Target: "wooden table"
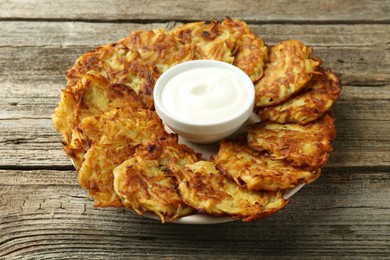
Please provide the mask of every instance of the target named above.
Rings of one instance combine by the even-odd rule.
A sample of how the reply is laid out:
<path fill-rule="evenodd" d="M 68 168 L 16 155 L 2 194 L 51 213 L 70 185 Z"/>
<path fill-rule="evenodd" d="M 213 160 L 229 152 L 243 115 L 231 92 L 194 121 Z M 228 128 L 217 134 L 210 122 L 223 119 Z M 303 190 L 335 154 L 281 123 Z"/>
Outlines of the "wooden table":
<path fill-rule="evenodd" d="M 0 259 L 106 258 L 110 259 L 134 257 L 145 258 L 257 258 L 264 257 L 284 259 L 362 257 L 389 258 L 390 252 L 390 0 L 363 1 L 348 0 L 338 1 L 292 1 L 282 0 L 250 1 L 201 0 L 195 1 L 106 1 L 100 0 L 76 2 L 68 0 L 15 1 L 0 0 Z M 296 194 L 285 209 L 267 219 L 251 223 L 233 222 L 215 225 L 189 225 L 167 224 L 134 215 L 122 209 L 94 209 L 92 202 L 85 199 L 86 192 L 78 185 L 74 169 L 62 150 L 58 134 L 54 131 L 50 117 L 57 104 L 60 90 L 65 84 L 64 73 L 82 53 L 101 44 L 113 42 L 124 37 L 134 30 L 165 27 L 170 28 L 181 22 L 222 19 L 226 16 L 243 20 L 270 45 L 285 39 L 299 39 L 312 46 L 328 67 L 342 74 L 343 88 L 340 99 L 334 108 L 336 119 L 337 135 L 328 165 L 324 168 L 322 177 Z"/>

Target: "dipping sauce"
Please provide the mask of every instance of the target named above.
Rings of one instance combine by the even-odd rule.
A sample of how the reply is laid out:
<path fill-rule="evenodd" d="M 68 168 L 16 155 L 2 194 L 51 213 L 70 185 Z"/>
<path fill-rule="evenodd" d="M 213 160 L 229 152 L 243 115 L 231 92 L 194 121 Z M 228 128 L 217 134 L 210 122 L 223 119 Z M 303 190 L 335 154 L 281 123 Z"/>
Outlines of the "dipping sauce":
<path fill-rule="evenodd" d="M 168 112 L 185 121 L 197 124 L 202 124 L 217 123 L 225 121 L 235 117 L 243 112 L 246 107 L 242 102 L 248 102 L 248 90 L 244 86 L 243 79 L 239 77 L 234 73 L 226 69 L 214 67 L 206 67 L 202 68 L 195 68 L 184 71 L 174 76 L 167 81 L 161 93 L 161 101 L 162 105 Z"/>
<path fill-rule="evenodd" d="M 164 72 L 157 80 L 153 91 L 154 103 L 156 111 L 167 127 L 182 138 L 190 142 L 199 143 L 203 144 L 216 142 L 231 135 L 239 129 L 251 115 L 253 111 L 254 101 L 254 87 L 251 78 L 236 66 L 221 61 L 211 60 L 193 60 L 176 65 Z"/>

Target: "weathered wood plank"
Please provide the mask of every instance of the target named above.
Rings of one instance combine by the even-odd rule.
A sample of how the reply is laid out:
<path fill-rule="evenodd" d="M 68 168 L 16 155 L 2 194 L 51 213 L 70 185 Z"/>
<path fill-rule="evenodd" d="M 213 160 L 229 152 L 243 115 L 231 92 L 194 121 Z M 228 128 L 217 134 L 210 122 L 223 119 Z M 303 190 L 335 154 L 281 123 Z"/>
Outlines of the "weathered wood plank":
<path fill-rule="evenodd" d="M 270 23 L 277 22 L 324 22 L 328 23 L 341 22 L 389 22 L 390 5 L 388 1 L 375 0 L 371 1 L 338 0 L 324 1 L 314 1 L 300 0 L 293 3 L 286 0 L 273 0 L 255 1 L 245 0 L 241 1 L 225 0 L 205 1 L 207 0 L 191 1 L 187 0 L 178 2 L 173 0 L 163 1 L 146 1 L 136 0 L 130 1 L 120 0 L 113 3 L 101 0 L 85 1 L 76 2 L 68 0 L 55 1 L 43 0 L 36 2 L 25 0 L 18 1 L 1 1 L 0 6 L 0 18 L 5 19 L 59 19 L 112 21 L 129 20 L 140 20 L 144 21 L 157 20 L 201 20 L 222 19 L 227 16 L 235 18 L 243 18 L 255 22 L 266 22 Z"/>
<path fill-rule="evenodd" d="M 139 24 L 85 23 L 53 23 L 1 22 L 2 30 L 0 34 L 0 54 L 3 58 L 0 64 L 0 79 L 5 73 L 8 77 L 19 73 L 32 75 L 37 74 L 50 73 L 51 77 L 63 75 L 66 68 L 71 67 L 76 58 L 84 52 L 90 50 L 99 45 L 117 41 L 135 30 L 157 28 L 173 28 L 174 23 L 140 25 Z M 390 59 L 390 25 L 344 25 L 340 26 L 332 25 L 252 25 L 254 32 L 262 36 L 268 44 L 274 44 L 279 41 L 287 39 L 300 39 L 306 44 L 314 46 L 316 55 L 320 56 L 324 61 L 325 65 L 343 74 L 343 80 L 345 84 L 367 85 L 367 81 L 371 84 L 384 84 L 384 82 L 390 82 L 388 70 Z"/>
<path fill-rule="evenodd" d="M 29 74 L 32 79 L 37 76 L 46 75 L 47 80 L 54 78 L 58 79 L 62 77 L 64 83 L 65 81 L 63 76 L 67 68 L 73 65 L 78 56 L 89 50 L 94 49 L 91 47 L 77 47 L 61 48 L 51 46 L 38 48 L 32 47 L 6 47 L 0 48 L 0 55 L 2 58 L 0 61 L 0 82 L 13 81 L 20 81 Z M 315 47 L 314 54 L 320 57 L 324 62 L 324 67 L 329 67 L 341 74 L 344 84 L 363 85 L 383 85 L 390 83 L 390 73 L 387 72 L 390 65 L 390 51 L 380 47 L 365 48 L 353 47 L 349 48 L 337 47 Z"/>
<path fill-rule="evenodd" d="M 71 167 L 71 164 L 69 160 L 64 154 L 59 138 L 55 132 L 50 119 L 28 118 L 30 119 L 0 120 L 0 130 L 1 134 L 0 141 L 0 158 L 0 165 L 3 167 L 25 167 L 29 166 L 42 167 L 46 166 L 67 167 Z"/>
<path fill-rule="evenodd" d="M 248 224 L 237 222 L 208 226 L 161 224 L 157 221 L 139 217 L 121 209 L 94 209 L 91 202 L 85 199 L 85 193 L 78 185 L 73 171 L 0 171 L 0 253 L 0 257 L 19 257 L 26 256 L 40 258 L 79 256 L 116 258 L 121 256 L 178 257 L 195 256 L 218 257 L 292 256 L 330 256 L 338 257 L 355 255 L 364 256 L 387 256 L 390 252 L 390 200 L 390 175 L 386 172 L 371 173 L 367 172 L 355 173 L 352 169 L 349 173 L 328 171 L 315 183 L 306 187 L 293 197 L 286 208 L 267 219 Z"/>
<path fill-rule="evenodd" d="M 37 22 L 15 21 L 1 21 L 0 40 L 0 47 L 21 46 L 21 47 L 30 46 L 59 46 L 63 47 L 74 46 L 86 46 L 90 48 L 103 44 L 114 42 L 125 37 L 133 31 L 138 30 L 146 30 L 162 28 L 171 29 L 180 24 L 179 22 L 138 24 L 136 23 L 114 23 L 110 22 L 104 23 L 78 22 Z M 257 34 L 261 36 L 269 44 L 274 44 L 282 40 L 289 39 L 300 39 L 306 44 L 311 45 L 328 47 L 326 46 L 361 47 L 378 46 L 386 47 L 390 42 L 390 25 L 382 24 L 330 24 L 326 25 L 318 24 L 267 24 L 263 25 L 249 24 L 250 28 Z"/>

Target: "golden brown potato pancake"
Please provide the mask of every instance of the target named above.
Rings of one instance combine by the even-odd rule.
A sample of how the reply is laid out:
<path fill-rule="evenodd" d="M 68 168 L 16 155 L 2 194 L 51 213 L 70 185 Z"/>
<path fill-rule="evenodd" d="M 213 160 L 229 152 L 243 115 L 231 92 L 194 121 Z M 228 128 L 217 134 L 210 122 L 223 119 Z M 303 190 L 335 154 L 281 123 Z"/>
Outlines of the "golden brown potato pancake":
<path fill-rule="evenodd" d="M 116 195 L 113 188 L 113 169 L 131 156 L 134 152 L 137 145 L 162 138 L 167 138 L 173 142 L 177 142 L 177 137 L 173 135 L 168 135 L 163 128 L 161 121 L 154 112 L 143 109 L 122 109 L 120 110 L 114 110 L 96 117 L 90 117 L 83 120 L 74 136 L 71 144 L 73 149 L 71 150 L 74 157 L 75 165 L 78 170 L 78 178 L 80 185 L 84 188 L 89 190 L 89 194 L 94 198 L 96 207 L 105 207 L 114 206 L 118 207 L 122 205 L 121 201 Z"/>
<path fill-rule="evenodd" d="M 233 180 L 238 184 L 250 190 L 259 190 L 276 191 L 282 189 L 289 189 L 303 183 L 310 183 L 317 179 L 320 175 L 320 170 L 307 170 L 291 166 L 287 160 L 274 159 L 261 152 L 255 151 L 244 143 L 225 141 L 221 142 L 218 154 L 213 157 L 215 163 L 218 170 L 227 177 Z"/>
<path fill-rule="evenodd" d="M 266 151 L 273 159 L 287 159 L 292 165 L 301 166 L 307 165 L 314 169 L 323 166 L 327 161 L 329 153 L 332 149 L 331 142 L 335 137 L 334 117 L 328 113 L 321 118 L 305 125 L 293 124 L 283 124 L 267 122 L 261 122 L 251 126 L 248 132 L 248 142 L 249 146 L 258 151 Z"/>
<path fill-rule="evenodd" d="M 172 66 L 185 61 L 193 60 L 194 56 L 190 44 L 184 44 L 169 31 L 162 29 L 157 30 L 141 31 L 133 32 L 123 40 L 123 44 L 131 51 L 135 54 L 136 58 L 141 60 L 146 63 L 150 64 L 154 67 L 157 67 L 159 73 L 163 73 Z"/>
<path fill-rule="evenodd" d="M 133 89 L 121 84 L 112 84 L 105 78 L 97 74 L 90 73 L 83 76 L 81 81 L 77 82 L 77 85 L 66 88 L 62 91 L 59 104 L 52 118 L 54 126 L 62 135 L 62 140 L 65 146 L 70 143 L 72 130 L 79 125 L 82 120 L 87 117 L 96 116 L 114 109 L 131 107 L 136 108 L 143 108 L 144 104 Z"/>
<path fill-rule="evenodd" d="M 313 48 L 303 45 L 303 43 L 297 40 L 290 40 L 281 42 L 270 48 L 269 61 L 262 77 L 255 85 L 255 91 L 256 95 L 255 100 L 255 105 L 258 107 L 264 107 L 278 104 L 284 101 L 294 94 L 301 90 L 312 77 L 312 75 L 316 72 L 316 68 L 320 65 L 320 61 L 311 57 L 312 49 Z"/>
<path fill-rule="evenodd" d="M 124 73 L 119 73 L 125 70 L 125 65 L 126 56 L 128 51 L 125 45 L 113 43 L 100 46 L 90 51 L 85 53 L 78 58 L 72 68 L 68 69 L 66 73 L 66 77 L 68 81 L 68 86 L 72 86 L 75 81 L 80 80 L 87 74 L 92 72 L 105 78 L 111 83 L 123 83 L 122 77 Z"/>
<path fill-rule="evenodd" d="M 113 170 L 124 161 L 134 154 L 135 150 L 135 146 L 130 143 L 132 142 L 123 142 L 121 143 L 108 143 L 103 144 L 97 143 L 92 145 L 88 150 L 84 157 L 84 161 L 78 173 L 78 179 L 81 186 L 89 191 L 89 195 L 95 200 L 95 207 L 121 207 L 122 203 L 118 196 L 115 193 L 113 185 L 114 181 Z"/>
<path fill-rule="evenodd" d="M 67 71 L 66 75 L 68 82 L 66 87 L 73 87 L 79 84 L 79 81 L 87 74 L 92 74 L 99 75 L 107 80 L 112 84 L 122 84 L 132 89 L 137 93 L 148 108 L 153 108 L 153 88 L 156 81 L 160 74 L 155 67 L 150 64 L 139 59 L 139 54 L 128 49 L 124 44 L 120 42 L 116 43 L 100 46 L 94 50 L 86 53 L 79 57 L 73 67 Z"/>
<path fill-rule="evenodd" d="M 282 104 L 265 108 L 259 112 L 260 119 L 280 123 L 298 123 L 302 125 L 315 120 L 322 116 L 327 111 L 331 108 L 338 98 L 341 90 L 340 80 L 335 74 L 328 70 L 322 70 L 320 75 L 314 75 L 312 79 L 305 87 L 303 91 Z"/>
<path fill-rule="evenodd" d="M 215 163 L 208 161 L 201 161 L 196 163 L 187 165 L 183 172 L 176 171 L 175 174 L 178 181 L 177 188 L 183 201 L 200 212 L 218 216 L 230 216 L 237 219 L 240 219 L 245 222 L 251 221 L 268 216 L 284 207 L 288 202 L 283 199 L 283 195 L 282 191 L 274 192 L 261 191 L 261 192 L 250 191 L 225 178 L 215 167 Z"/>
<path fill-rule="evenodd" d="M 266 47 L 263 40 L 252 32 L 246 23 L 238 20 L 233 20 L 228 18 L 221 22 L 214 21 L 208 24 L 201 22 L 191 23 L 182 25 L 172 31 L 172 35 L 179 39 L 181 43 L 187 46 L 191 46 L 194 54 L 192 59 L 209 59 L 218 60 L 234 64 L 248 74 L 253 81 L 258 80 L 262 75 L 268 55 Z"/>
<path fill-rule="evenodd" d="M 170 140 L 149 143 L 138 147 L 135 154 L 129 159 L 125 161 L 114 170 L 114 184 L 115 190 L 126 208 L 132 209 L 140 215 L 144 213 L 151 212 L 159 216 L 162 222 L 171 221 L 177 218 L 191 214 L 193 210 L 185 204 L 178 195 L 174 187 L 174 177 L 167 165 L 174 166 L 175 170 L 182 171 L 185 165 L 191 163 L 196 163 L 199 159 L 199 155 L 187 146 L 178 144 L 174 141 Z"/>
<path fill-rule="evenodd" d="M 176 29 L 172 30 L 172 35 L 177 38 L 179 42 L 185 45 L 190 46 L 193 53 L 193 59 L 207 59 L 225 61 L 223 62 L 232 63 L 234 59 L 232 51 L 236 40 L 229 31 L 222 27 L 218 21 L 214 21 L 208 24 L 204 22 L 200 22 L 185 24 L 177 27 Z"/>
<path fill-rule="evenodd" d="M 80 167 L 84 159 L 84 155 L 93 143 L 106 144 L 123 144 L 127 143 L 133 146 L 161 138 L 171 138 L 171 136 L 167 134 L 161 120 L 156 113 L 150 110 L 142 109 L 136 109 L 128 108 L 126 109 L 119 109 L 110 111 L 98 116 L 85 118 L 78 127 L 73 130 L 71 143 L 64 147 L 66 153 L 73 159 L 77 171 Z"/>
<path fill-rule="evenodd" d="M 233 52 L 234 58 L 233 65 L 237 66 L 242 70 L 255 82 L 263 75 L 263 70 L 268 59 L 268 51 L 267 47 L 261 37 L 258 36 L 253 33 L 245 22 L 237 20 L 233 20 L 228 18 L 221 23 L 221 27 L 225 28 L 233 35 L 236 40 L 235 45 Z"/>
<path fill-rule="evenodd" d="M 115 168 L 133 155 L 136 149 L 135 141 L 132 139 L 124 139 L 120 141 L 95 143 L 89 148 L 84 157 L 84 160 L 78 174 L 78 178 L 80 185 L 84 188 L 89 190 L 89 193 L 95 201 L 95 207 L 112 207 L 110 206 L 118 207 L 122 206 L 122 202 L 116 194 L 114 190 L 114 180 L 113 171 Z M 173 135 L 165 137 L 160 140 L 165 140 L 165 142 L 173 143 L 177 143 L 177 136 Z"/>

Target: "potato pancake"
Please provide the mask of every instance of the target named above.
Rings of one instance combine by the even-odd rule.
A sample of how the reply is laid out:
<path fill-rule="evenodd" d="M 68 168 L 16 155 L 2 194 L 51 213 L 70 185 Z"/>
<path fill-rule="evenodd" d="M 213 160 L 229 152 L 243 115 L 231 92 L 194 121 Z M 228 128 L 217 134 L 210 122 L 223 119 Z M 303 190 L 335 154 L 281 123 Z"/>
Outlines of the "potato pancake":
<path fill-rule="evenodd" d="M 114 181 L 113 170 L 124 161 L 134 154 L 136 147 L 129 142 L 123 142 L 121 143 L 108 143 L 103 144 L 97 143 L 92 145 L 88 150 L 84 157 L 84 161 L 78 173 L 78 179 L 81 186 L 89 191 L 89 195 L 95 200 L 95 207 L 121 207 L 122 203 L 118 196 L 115 193 L 113 185 Z"/>
<path fill-rule="evenodd" d="M 157 68 L 159 73 L 161 74 L 171 67 L 176 64 L 194 59 L 194 55 L 190 44 L 184 44 L 169 31 L 162 29 L 157 30 L 143 31 L 137 31 L 132 33 L 123 40 L 123 44 L 136 55 L 136 58 Z"/>
<path fill-rule="evenodd" d="M 314 75 L 311 81 L 307 84 L 302 92 L 292 97 L 287 101 L 279 105 L 263 108 L 265 109 L 260 110 L 259 115 L 261 119 L 279 123 L 298 123 L 302 125 L 315 120 L 322 116 L 327 111 L 331 108 L 338 98 L 341 90 L 341 86 L 339 78 L 335 74 L 328 70 L 322 70 L 320 75 Z"/>
<path fill-rule="evenodd" d="M 186 165 L 184 171 L 176 171 L 174 172 L 178 182 L 176 186 L 183 201 L 200 212 L 206 213 L 217 216 L 227 216 L 247 222 L 268 216 L 284 207 L 288 203 L 283 198 L 283 192 L 250 191 L 225 178 L 215 167 L 215 163 L 208 161 L 200 161 L 196 163 Z"/>
<path fill-rule="evenodd" d="M 172 35 L 178 39 L 183 44 L 191 47 L 193 54 L 193 59 L 207 59 L 223 61 L 228 63 L 232 63 L 234 59 L 232 51 L 236 40 L 229 31 L 222 27 L 218 21 L 213 21 L 207 25 L 205 22 L 200 22 L 185 24 L 177 27 L 176 29 L 172 30 Z"/>
<path fill-rule="evenodd" d="M 84 119 L 78 128 L 78 132 L 74 135 L 72 155 L 75 155 L 75 165 L 78 170 L 78 178 L 80 185 L 84 188 L 89 190 L 89 194 L 94 198 L 96 207 L 105 207 L 114 206 L 118 207 L 122 205 L 120 199 L 116 196 L 113 186 L 113 169 L 131 156 L 134 152 L 137 145 L 158 139 L 168 139 L 173 142 L 177 142 L 177 136 L 173 135 L 168 135 L 165 131 L 159 118 L 151 111 L 143 109 L 123 109 L 121 110 L 114 110 L 97 117 L 91 117 Z"/>
<path fill-rule="evenodd" d="M 174 187 L 174 177 L 171 171 L 168 167 L 168 164 L 181 172 L 186 164 L 198 162 L 200 156 L 187 146 L 178 144 L 170 140 L 166 140 L 150 143 L 137 147 L 136 152 L 131 158 L 125 161 L 114 170 L 114 183 L 115 191 L 121 199 L 125 207 L 133 210 L 141 216 L 143 213 L 152 212 L 158 216 L 162 222 L 175 220 L 176 218 L 192 214 L 193 210 L 185 204 L 178 195 Z"/>
<path fill-rule="evenodd" d="M 64 147 L 65 152 L 73 159 L 77 171 L 80 167 L 84 159 L 84 155 L 93 143 L 105 144 L 128 143 L 134 146 L 161 138 L 171 138 L 171 136 L 167 134 L 161 120 L 156 113 L 150 110 L 142 109 L 136 109 L 128 108 L 126 109 L 119 109 L 110 111 L 98 116 L 85 118 L 78 127 L 73 130 L 71 143 Z"/>
<path fill-rule="evenodd" d="M 57 131 L 61 133 L 64 146 L 70 143 L 72 130 L 79 125 L 82 120 L 87 117 L 96 116 L 114 109 L 131 107 L 136 108 L 143 108 L 144 104 L 134 90 L 121 84 L 112 84 L 105 78 L 97 74 L 90 73 L 83 76 L 81 81 L 75 86 L 64 89 L 61 94 L 59 104 L 52 118 L 53 123 Z"/>
<path fill-rule="evenodd" d="M 127 53 L 128 55 L 128 50 L 125 45 L 113 43 L 104 45 L 98 47 L 93 50 L 87 52 L 80 56 L 76 61 L 73 67 L 67 70 L 66 75 L 68 82 L 68 86 L 70 86 L 77 81 L 81 80 L 85 75 L 92 72 L 105 78 L 112 83 L 121 83 L 123 80 L 122 76 L 126 76 L 122 73 L 125 69 L 125 63 Z"/>
<path fill-rule="evenodd" d="M 221 23 L 221 27 L 225 28 L 234 35 L 235 41 L 235 45 L 233 53 L 234 57 L 233 65 L 237 66 L 242 70 L 250 77 L 253 82 L 255 82 L 263 75 L 263 71 L 266 63 L 268 59 L 268 50 L 262 38 L 258 36 L 253 33 L 245 22 L 237 20 L 233 20 L 228 18 Z"/>
<path fill-rule="evenodd" d="M 312 48 L 306 46 L 301 42 L 297 40 L 287 40 L 289 41 L 284 41 L 270 48 L 269 61 L 264 71 L 264 75 L 255 85 L 255 91 L 256 95 L 255 100 L 255 105 L 258 107 L 264 107 L 278 104 L 284 101 L 294 94 L 301 90 L 312 77 L 321 62 L 317 59 L 311 57 Z"/>
<path fill-rule="evenodd" d="M 254 81 L 258 80 L 262 75 L 268 56 L 268 52 L 263 40 L 252 32 L 246 23 L 238 20 L 233 20 L 228 18 L 221 22 L 215 21 L 208 24 L 204 22 L 199 22 L 182 25 L 173 30 L 172 34 L 179 39 L 180 42 L 187 46 L 190 46 L 194 53 L 193 59 L 209 59 L 218 60 L 233 64 L 243 70 Z"/>
<path fill-rule="evenodd" d="M 307 165 L 314 169 L 322 166 L 328 161 L 329 153 L 332 149 L 331 142 L 335 137 L 334 117 L 328 113 L 321 118 L 305 125 L 293 124 L 282 124 L 267 122 L 261 122 L 251 126 L 248 132 L 248 142 L 249 146 L 258 151 L 266 151 L 273 159 L 287 159 L 292 165 L 301 166 Z"/>
<path fill-rule="evenodd" d="M 87 74 L 92 74 L 99 75 L 107 80 L 112 84 L 122 84 L 134 90 L 140 97 L 148 108 L 153 108 L 153 88 L 156 81 L 160 74 L 152 65 L 139 59 L 139 53 L 131 51 L 119 41 L 120 42 L 101 46 L 92 51 L 86 53 L 79 57 L 73 67 L 67 71 L 66 76 L 68 80 L 67 87 L 72 87 L 77 86 L 82 78 Z"/>
<path fill-rule="evenodd" d="M 213 157 L 215 163 L 218 170 L 225 176 L 233 180 L 238 184 L 250 190 L 259 190 L 276 191 L 282 189 L 289 189 L 303 183 L 310 183 L 317 179 L 320 175 L 320 169 L 312 170 L 303 169 L 292 166 L 288 161 L 279 159 L 274 159 L 261 152 L 255 151 L 244 143 L 225 141 L 221 142 L 218 154 Z"/>

